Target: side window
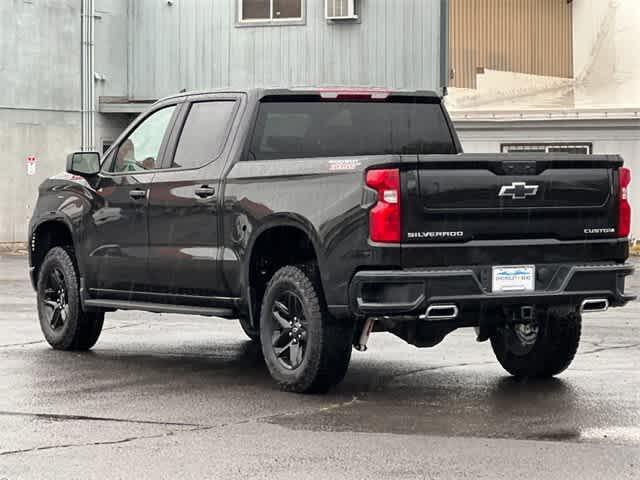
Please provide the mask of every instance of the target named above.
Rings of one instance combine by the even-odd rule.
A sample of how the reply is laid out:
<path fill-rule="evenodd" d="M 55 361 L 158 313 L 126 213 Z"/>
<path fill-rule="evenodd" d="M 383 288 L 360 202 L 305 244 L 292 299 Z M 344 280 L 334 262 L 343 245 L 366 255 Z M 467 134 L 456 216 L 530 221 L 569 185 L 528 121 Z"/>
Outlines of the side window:
<path fill-rule="evenodd" d="M 235 101 L 207 101 L 192 104 L 182 130 L 170 168 L 195 168 L 200 167 L 216 159 L 220 154 L 224 145 L 235 105 Z"/>
<path fill-rule="evenodd" d="M 284 114 L 278 113 L 267 113 L 264 126 L 264 132 L 257 151 L 263 152 L 265 156 L 271 156 L 276 157 L 281 154 L 290 155 L 294 157 L 298 156 L 303 153 L 301 150 L 311 125 L 311 115 L 304 113 Z"/>
<path fill-rule="evenodd" d="M 160 159 L 158 158 L 160 150 L 166 131 L 176 107 L 177 106 L 169 106 L 157 111 L 148 117 L 120 144 L 114 161 L 110 166 L 110 172 L 117 173 L 121 173 L 136 172 L 160 168 Z"/>

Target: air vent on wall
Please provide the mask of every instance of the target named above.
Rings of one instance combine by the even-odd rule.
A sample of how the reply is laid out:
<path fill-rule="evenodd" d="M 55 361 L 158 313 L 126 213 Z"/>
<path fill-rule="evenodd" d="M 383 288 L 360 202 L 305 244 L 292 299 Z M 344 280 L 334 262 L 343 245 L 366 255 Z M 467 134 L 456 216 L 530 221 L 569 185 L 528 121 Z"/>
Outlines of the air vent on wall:
<path fill-rule="evenodd" d="M 358 19 L 355 8 L 355 4 L 356 0 L 325 0 L 326 4 L 326 18 L 329 20 L 353 20 Z"/>

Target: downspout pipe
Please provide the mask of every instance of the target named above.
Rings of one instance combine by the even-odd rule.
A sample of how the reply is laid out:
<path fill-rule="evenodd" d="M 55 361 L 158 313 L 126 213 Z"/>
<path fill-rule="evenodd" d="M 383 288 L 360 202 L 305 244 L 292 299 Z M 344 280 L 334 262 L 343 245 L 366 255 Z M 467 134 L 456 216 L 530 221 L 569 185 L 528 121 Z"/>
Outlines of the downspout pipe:
<path fill-rule="evenodd" d="M 81 48 L 81 151 L 90 151 L 95 150 L 95 114 L 96 110 L 95 105 L 95 85 L 94 80 L 95 62 L 94 56 L 95 46 L 95 19 L 94 0 L 82 0 L 81 13 L 81 39 L 82 43 Z"/>
<path fill-rule="evenodd" d="M 450 71 L 449 46 L 449 19 L 450 11 L 449 0 L 440 0 L 440 60 L 439 67 L 440 79 L 439 79 L 441 94 L 443 97 L 447 96 Z"/>

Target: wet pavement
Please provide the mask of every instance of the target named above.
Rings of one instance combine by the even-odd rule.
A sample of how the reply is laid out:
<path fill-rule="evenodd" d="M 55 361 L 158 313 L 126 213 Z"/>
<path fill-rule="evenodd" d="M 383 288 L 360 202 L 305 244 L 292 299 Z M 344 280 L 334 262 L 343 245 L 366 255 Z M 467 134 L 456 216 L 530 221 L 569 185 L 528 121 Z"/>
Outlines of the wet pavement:
<path fill-rule="evenodd" d="M 28 282 L 25 257 L 0 257 L 0 479 L 47 478 L 414 478 L 581 478 L 640 478 L 640 303 L 584 317 L 582 345 L 571 368 L 552 381 L 514 382 L 498 365 L 488 343 L 476 343 L 472 330 L 457 331 L 434 349 L 415 349 L 389 334 L 374 334 L 367 353 L 355 352 L 345 382 L 326 396 L 302 396 L 279 392 L 270 379 L 257 348 L 246 340 L 237 322 L 200 317 L 124 312 L 108 313 L 103 333 L 95 349 L 88 353 L 54 352 L 42 340 L 35 312 L 34 294 Z M 631 282 L 640 287 L 640 275 Z"/>

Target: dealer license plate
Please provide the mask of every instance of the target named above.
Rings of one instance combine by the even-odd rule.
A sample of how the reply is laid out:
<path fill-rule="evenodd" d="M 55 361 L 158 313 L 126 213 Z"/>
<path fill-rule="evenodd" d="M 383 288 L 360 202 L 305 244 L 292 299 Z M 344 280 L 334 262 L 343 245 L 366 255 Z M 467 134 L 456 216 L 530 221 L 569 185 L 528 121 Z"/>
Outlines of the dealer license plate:
<path fill-rule="evenodd" d="M 531 265 L 522 265 L 518 266 L 496 266 L 492 267 L 492 289 L 493 293 L 506 292 L 533 291 L 535 288 L 535 266 Z"/>

